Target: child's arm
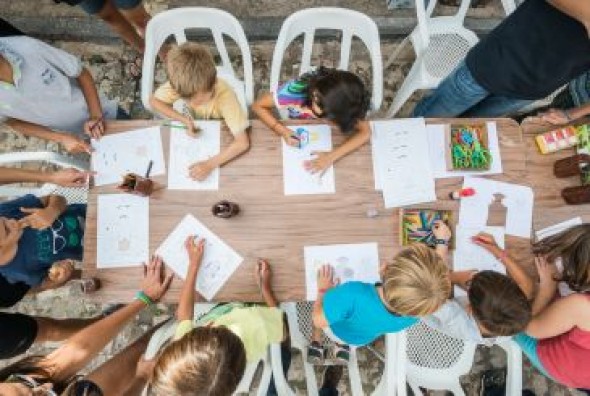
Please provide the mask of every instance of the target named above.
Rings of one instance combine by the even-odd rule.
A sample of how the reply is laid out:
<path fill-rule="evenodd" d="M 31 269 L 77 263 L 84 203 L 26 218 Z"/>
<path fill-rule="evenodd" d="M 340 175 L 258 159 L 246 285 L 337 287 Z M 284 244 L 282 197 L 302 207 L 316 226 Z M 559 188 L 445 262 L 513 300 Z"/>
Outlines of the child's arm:
<path fill-rule="evenodd" d="M 200 181 L 205 180 L 212 171 L 237 157 L 246 151 L 247 151 L 250 146 L 250 142 L 249 137 L 246 131 L 244 131 L 235 136 L 232 143 L 218 154 L 208 160 L 197 162 L 191 165 L 189 169 L 189 173 L 192 178 Z"/>
<path fill-rule="evenodd" d="M 15 131 L 24 135 L 38 138 L 55 142 L 63 146 L 68 153 L 91 153 L 91 149 L 90 145 L 79 138 L 65 132 L 56 132 L 44 126 L 12 118 L 6 121 L 6 124 L 15 130 Z"/>
<path fill-rule="evenodd" d="M 587 326 L 590 322 L 590 305 L 587 298 L 580 294 L 573 294 L 566 297 L 561 298 L 550 305 L 540 313 L 533 317 L 526 329 L 526 333 L 533 337 L 541 339 L 553 337 L 564 333 L 576 326 L 580 326 L 584 324 Z M 590 328 L 586 327 L 586 330 L 590 330 Z"/>
<path fill-rule="evenodd" d="M 539 114 L 539 116 L 543 121 L 548 122 L 552 124 L 557 125 L 565 124 L 572 121 L 586 116 L 590 114 L 590 103 L 569 109 L 559 109 L 551 108 L 544 112 Z"/>
<path fill-rule="evenodd" d="M 79 84 L 87 105 L 89 114 L 89 120 L 84 125 L 84 129 L 86 133 L 96 139 L 100 138 L 104 134 L 105 130 L 103 119 L 103 111 L 93 77 L 87 69 L 83 68 L 81 74 L 76 78 Z"/>
<path fill-rule="evenodd" d="M 20 208 L 21 212 L 29 214 L 18 221 L 22 228 L 29 227 L 40 230 L 50 227 L 53 223 L 67 208 L 67 202 L 64 197 L 57 195 L 48 195 L 50 196 L 41 197 L 40 199 L 44 207 L 42 208 L 26 208 L 22 207 Z"/>
<path fill-rule="evenodd" d="M 539 287 L 532 306 L 532 314 L 534 316 L 542 312 L 553 299 L 557 291 L 558 284 L 554 278 L 556 269 L 554 265 L 548 263 L 544 257 L 537 256 L 535 259 L 535 263 L 539 276 Z"/>
<path fill-rule="evenodd" d="M 256 268 L 255 277 L 265 302 L 268 307 L 278 307 L 278 302 L 272 290 L 271 284 L 272 278 L 272 273 L 270 265 L 267 261 L 263 259 L 259 259 L 257 263 Z"/>
<path fill-rule="evenodd" d="M 294 135 L 292 130 L 287 127 L 279 120 L 274 116 L 272 111 L 275 106 L 274 99 L 272 93 L 265 93 L 257 100 L 252 104 L 252 110 L 265 125 L 270 128 L 273 133 L 283 138 L 288 145 L 297 147 L 299 145 L 299 141 Z"/>
<path fill-rule="evenodd" d="M 436 220 L 433 225 L 433 233 L 435 238 L 439 241 L 445 241 L 440 243 L 436 243 L 435 248 L 438 255 L 442 258 L 445 263 L 448 263 L 449 247 L 448 245 L 452 235 L 452 231 L 446 223 L 440 220 Z"/>
<path fill-rule="evenodd" d="M 313 307 L 312 318 L 314 327 L 322 329 L 330 326 L 325 316 L 323 308 L 323 302 L 325 293 L 330 289 L 334 287 L 338 284 L 338 280 L 334 280 L 334 271 L 331 265 L 327 264 L 321 267 L 318 271 L 317 285 L 318 285 L 317 297 Z"/>
<path fill-rule="evenodd" d="M 194 236 L 188 236 L 185 242 L 185 247 L 189 257 L 189 267 L 187 275 L 181 291 L 180 298 L 176 314 L 177 320 L 180 322 L 186 320 L 192 320 L 194 316 L 194 304 L 195 284 L 200 267 L 204 251 L 204 247 L 205 239 L 200 239 L 197 243 Z"/>
<path fill-rule="evenodd" d="M 123 327 L 145 307 L 145 303 L 139 300 L 135 300 L 121 309 L 81 330 L 69 339 L 56 350 L 42 359 L 41 366 L 50 370 L 52 379 L 56 381 L 63 381 L 70 378 L 83 368 L 121 331 Z M 145 275 L 140 288 L 151 301 L 156 302 L 165 294 L 172 280 L 172 275 L 166 276 L 164 266 L 160 258 L 155 257 L 145 269 Z"/>
<path fill-rule="evenodd" d="M 359 121 L 356 133 L 352 136 L 336 149 L 330 152 L 319 152 L 313 153 L 317 156 L 314 160 L 306 161 L 304 165 L 307 170 L 313 173 L 324 171 L 335 162 L 361 147 L 370 140 L 370 126 L 368 121 L 365 120 Z"/>
<path fill-rule="evenodd" d="M 193 119 L 190 118 L 179 113 L 173 109 L 172 105 L 158 99 L 153 95 L 150 98 L 150 104 L 152 108 L 162 115 L 168 118 L 182 123 L 187 129 L 187 133 L 192 136 L 195 136 L 195 128 Z"/>
<path fill-rule="evenodd" d="M 506 250 L 502 250 L 497 244 L 493 236 L 486 233 L 480 233 L 471 239 L 474 243 L 488 251 L 505 266 L 508 274 L 517 284 L 529 300 L 532 299 L 534 294 L 534 284 L 532 279 L 527 274 L 511 257 Z"/>

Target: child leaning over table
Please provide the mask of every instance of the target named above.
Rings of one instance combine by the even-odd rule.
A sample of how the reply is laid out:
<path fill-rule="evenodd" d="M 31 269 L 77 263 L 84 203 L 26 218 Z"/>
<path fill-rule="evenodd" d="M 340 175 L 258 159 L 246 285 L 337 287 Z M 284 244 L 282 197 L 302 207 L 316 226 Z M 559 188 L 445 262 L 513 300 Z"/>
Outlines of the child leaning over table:
<path fill-rule="evenodd" d="M 255 275 L 267 307 L 236 303 L 220 304 L 203 317 L 199 319 L 194 318 L 194 288 L 204 251 L 204 239 L 197 242 L 190 236 L 184 243 L 189 256 L 189 267 L 188 274 L 183 286 L 177 311 L 177 320 L 153 338 L 146 353 L 146 358 L 151 359 L 160 349 L 148 386 L 151 394 L 162 396 L 175 395 L 229 395 L 233 393 L 241 380 L 247 363 L 258 361 L 265 353 L 270 343 L 280 343 L 286 336 L 283 323 L 283 313 L 278 307 L 271 288 L 271 268 L 265 260 L 259 260 Z"/>
<path fill-rule="evenodd" d="M 183 123 L 189 135 L 197 137 L 198 127 L 193 121 L 193 117 L 199 119 L 219 119 L 224 120 L 234 139 L 232 143 L 218 154 L 204 161 L 196 162 L 189 167 L 189 175 L 196 180 L 205 180 L 212 171 L 230 161 L 249 149 L 249 138 L 246 130 L 249 126 L 248 115 L 241 105 L 232 87 L 225 81 L 218 77 L 213 57 L 207 48 L 199 44 L 187 42 L 171 49 L 167 54 L 166 67 L 169 81 L 158 88 L 150 98 L 150 104 L 156 111 L 169 118 Z M 179 100 L 183 100 L 187 114 L 182 114 L 174 110 L 172 105 Z"/>
<path fill-rule="evenodd" d="M 72 277 L 74 268 L 71 260 L 82 260 L 86 205 L 78 204 L 67 205 L 65 198 L 56 194 L 38 198 L 32 195 L 26 195 L 14 200 L 0 203 L 0 274 L 10 283 L 22 282 L 32 287 L 45 289 L 57 287 L 65 283 Z"/>
<path fill-rule="evenodd" d="M 260 97 L 252 106 L 253 111 L 276 135 L 281 136 L 288 145 L 299 146 L 299 140 L 292 130 L 275 118 L 272 111 L 277 105 L 279 111 L 291 119 L 309 119 L 324 118 L 337 126 L 348 139 L 339 147 L 330 152 L 316 153 L 316 158 L 305 162 L 306 169 L 313 173 L 322 172 L 335 162 L 354 151 L 369 141 L 370 135 L 370 126 L 366 118 L 370 103 L 370 94 L 366 89 L 361 79 L 353 73 L 335 69 L 321 67 L 317 70 L 307 73 L 276 88 L 276 93 L 267 93 Z"/>
<path fill-rule="evenodd" d="M 532 317 L 531 305 L 530 300 L 533 296 L 534 288 L 533 282 L 526 273 L 512 258 L 509 254 L 498 246 L 492 235 L 481 233 L 473 238 L 473 242 L 495 256 L 506 268 L 508 275 L 493 271 L 455 271 L 451 273 L 451 280 L 453 284 L 465 289 L 467 293 L 467 297 L 456 297 L 446 302 L 441 308 L 431 315 L 422 319 L 428 326 L 455 338 L 462 339 L 486 345 L 490 345 L 500 340 L 514 335 L 524 330 Z"/>
<path fill-rule="evenodd" d="M 359 346 L 366 345 L 382 335 L 401 331 L 417 323 L 420 317 L 433 313 L 448 299 L 451 287 L 448 268 L 443 257 L 447 252 L 450 233 L 447 226 L 440 222 L 435 229 L 435 234 L 440 245 L 434 250 L 423 244 L 414 244 L 404 249 L 395 256 L 392 261 L 381 266 L 380 272 L 381 283 L 373 284 L 354 281 L 339 285 L 334 276 L 332 267 L 328 265 L 323 266 L 318 273 L 318 294 L 313 309 L 313 321 L 314 327 L 312 344 L 308 348 L 308 359 L 311 364 L 320 364 L 326 355 L 320 344 L 321 333 L 320 329 L 337 343 L 335 356 L 338 360 L 347 361 L 349 356 L 347 344 Z"/>

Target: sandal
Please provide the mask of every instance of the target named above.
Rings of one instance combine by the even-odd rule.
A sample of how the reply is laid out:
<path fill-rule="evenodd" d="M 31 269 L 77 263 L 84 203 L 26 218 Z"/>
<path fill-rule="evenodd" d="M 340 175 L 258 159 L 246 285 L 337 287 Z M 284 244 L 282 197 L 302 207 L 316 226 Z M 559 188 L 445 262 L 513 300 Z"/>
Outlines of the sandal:
<path fill-rule="evenodd" d="M 335 359 L 341 364 L 344 365 L 348 365 L 350 358 L 350 347 L 347 345 L 334 344 L 334 355 Z"/>
<path fill-rule="evenodd" d="M 312 343 L 307 346 L 307 363 L 314 365 L 319 365 L 323 364 L 325 357 L 325 349 L 320 343 L 316 341 L 312 341 Z"/>

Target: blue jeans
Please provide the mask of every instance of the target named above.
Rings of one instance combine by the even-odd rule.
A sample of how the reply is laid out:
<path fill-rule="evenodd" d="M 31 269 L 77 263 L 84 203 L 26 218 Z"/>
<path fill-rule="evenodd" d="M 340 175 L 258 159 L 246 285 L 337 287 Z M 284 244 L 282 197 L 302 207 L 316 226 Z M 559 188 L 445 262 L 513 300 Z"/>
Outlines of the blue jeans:
<path fill-rule="evenodd" d="M 519 346 L 522 350 L 522 351 L 528 358 L 534 367 L 535 367 L 544 375 L 549 378 L 552 378 L 548 374 L 540 361 L 538 356 L 537 351 L 538 340 L 530 336 L 523 332 L 522 332 L 513 337 L 513 339 Z"/>
<path fill-rule="evenodd" d="M 462 61 L 447 78 L 446 77 L 431 94 L 421 100 L 416 106 L 413 113 L 413 117 L 494 117 L 505 116 L 513 113 L 534 101 L 531 100 L 516 99 L 498 95 L 493 95 L 484 88 L 475 80 L 464 61 Z"/>
<path fill-rule="evenodd" d="M 79 3 L 81 8 L 89 14 L 93 15 L 99 13 L 103 9 L 105 5 L 108 0 L 84 0 Z M 135 8 L 141 4 L 143 0 L 109 0 L 113 2 L 115 7 L 119 9 L 127 10 Z"/>

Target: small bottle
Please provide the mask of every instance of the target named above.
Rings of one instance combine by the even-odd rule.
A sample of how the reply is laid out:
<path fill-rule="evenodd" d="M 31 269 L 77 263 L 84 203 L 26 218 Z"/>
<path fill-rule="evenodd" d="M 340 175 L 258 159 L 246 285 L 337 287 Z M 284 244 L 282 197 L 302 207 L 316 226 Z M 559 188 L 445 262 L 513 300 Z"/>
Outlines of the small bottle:
<path fill-rule="evenodd" d="M 213 205 L 212 210 L 213 215 L 217 217 L 224 218 L 229 218 L 239 214 L 240 210 L 238 204 L 234 203 L 224 200 L 223 200 Z"/>

